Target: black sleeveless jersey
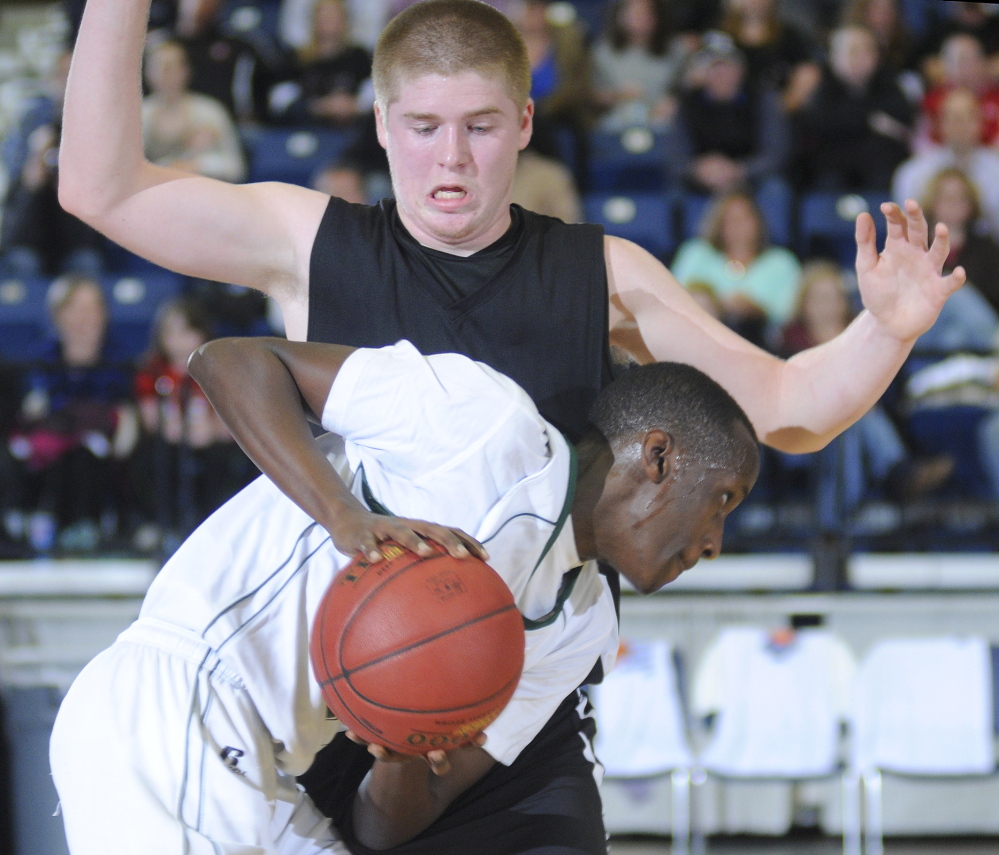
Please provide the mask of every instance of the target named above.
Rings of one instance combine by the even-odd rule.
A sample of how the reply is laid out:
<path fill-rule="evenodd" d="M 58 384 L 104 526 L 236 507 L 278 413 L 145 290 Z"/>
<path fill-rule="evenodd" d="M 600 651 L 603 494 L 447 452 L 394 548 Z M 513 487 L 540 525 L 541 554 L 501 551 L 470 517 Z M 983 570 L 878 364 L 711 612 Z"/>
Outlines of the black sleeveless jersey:
<path fill-rule="evenodd" d="M 424 354 L 458 352 L 482 362 L 511 377 L 528 392 L 544 417 L 575 441 L 585 430 L 588 412 L 599 390 L 611 380 L 608 334 L 608 299 L 602 228 L 592 225 L 571 225 L 512 206 L 512 230 L 493 246 L 462 260 L 418 245 L 401 223 L 393 201 L 384 200 L 377 206 L 354 205 L 332 197 L 314 241 L 310 268 L 308 340 L 364 347 L 383 346 L 407 338 Z M 469 278 L 468 287 L 454 279 Z"/>

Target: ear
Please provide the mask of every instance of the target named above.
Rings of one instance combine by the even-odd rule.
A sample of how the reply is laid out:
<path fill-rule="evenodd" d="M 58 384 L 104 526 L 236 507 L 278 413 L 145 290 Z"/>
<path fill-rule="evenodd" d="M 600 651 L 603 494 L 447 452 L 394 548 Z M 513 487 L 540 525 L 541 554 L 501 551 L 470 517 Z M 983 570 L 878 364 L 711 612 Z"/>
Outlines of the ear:
<path fill-rule="evenodd" d="M 376 100 L 374 103 L 374 113 L 376 121 L 376 133 L 378 141 L 383 149 L 387 149 L 387 131 L 386 127 L 387 119 L 387 111 L 383 111 L 380 102 Z"/>
<path fill-rule="evenodd" d="M 519 150 L 523 150 L 528 144 L 531 138 L 533 131 L 533 118 L 535 107 L 533 100 L 529 99 L 521 115 L 521 120 L 519 144 Z"/>
<path fill-rule="evenodd" d="M 673 457 L 675 445 L 671 435 L 665 431 L 657 428 L 647 431 L 642 439 L 641 448 L 641 458 L 642 466 L 647 478 L 653 483 L 662 484 L 673 471 Z"/>

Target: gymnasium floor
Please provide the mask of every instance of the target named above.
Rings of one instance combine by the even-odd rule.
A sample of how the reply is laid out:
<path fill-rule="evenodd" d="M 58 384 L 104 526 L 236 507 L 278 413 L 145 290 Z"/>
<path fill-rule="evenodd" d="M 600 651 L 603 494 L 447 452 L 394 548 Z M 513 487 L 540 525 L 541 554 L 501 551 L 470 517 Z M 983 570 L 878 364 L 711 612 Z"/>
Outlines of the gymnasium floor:
<path fill-rule="evenodd" d="M 704 850 L 692 849 L 691 855 L 773 855 L 838 855 L 843 851 L 840 839 L 747 838 L 721 838 L 709 840 Z M 937 838 L 930 840 L 912 840 L 902 839 L 886 840 L 885 855 L 997 855 L 999 851 L 999 838 Z M 671 851 L 669 839 L 649 837 L 612 838 L 610 849 L 611 855 L 668 855 Z"/>

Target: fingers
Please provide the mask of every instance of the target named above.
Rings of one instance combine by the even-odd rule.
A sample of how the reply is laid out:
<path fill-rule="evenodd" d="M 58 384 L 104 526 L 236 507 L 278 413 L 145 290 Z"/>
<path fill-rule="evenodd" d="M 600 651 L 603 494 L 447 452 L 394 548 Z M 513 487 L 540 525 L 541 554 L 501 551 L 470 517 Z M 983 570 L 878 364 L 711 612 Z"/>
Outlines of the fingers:
<path fill-rule="evenodd" d="M 870 214 L 865 212 L 856 217 L 855 238 L 857 246 L 856 266 L 858 274 L 871 270 L 877 265 L 878 255 L 876 240 L 876 231 L 874 221 Z"/>
<path fill-rule="evenodd" d="M 430 751 L 425 757 L 433 774 L 437 776 L 442 776 L 448 773 L 451 768 L 450 762 L 446 752 L 442 750 Z"/>
<path fill-rule="evenodd" d="M 910 199 L 905 201 L 905 211 L 907 219 L 908 235 L 910 242 L 924 250 L 928 247 L 928 224 L 920 205 L 915 201 Z"/>
<path fill-rule="evenodd" d="M 885 216 L 887 224 L 887 239 L 890 241 L 907 240 L 908 236 L 907 232 L 908 226 L 907 217 L 900 207 L 894 203 L 888 202 L 882 204 L 880 208 L 881 212 Z"/>
<path fill-rule="evenodd" d="M 967 279 L 966 271 L 962 266 L 958 266 L 944 279 L 945 285 L 949 288 L 949 292 L 952 293 L 964 285 Z"/>
<path fill-rule="evenodd" d="M 933 242 L 929 249 L 928 257 L 937 272 L 941 271 L 950 251 L 950 244 L 949 231 L 944 224 L 938 223 L 935 228 Z"/>

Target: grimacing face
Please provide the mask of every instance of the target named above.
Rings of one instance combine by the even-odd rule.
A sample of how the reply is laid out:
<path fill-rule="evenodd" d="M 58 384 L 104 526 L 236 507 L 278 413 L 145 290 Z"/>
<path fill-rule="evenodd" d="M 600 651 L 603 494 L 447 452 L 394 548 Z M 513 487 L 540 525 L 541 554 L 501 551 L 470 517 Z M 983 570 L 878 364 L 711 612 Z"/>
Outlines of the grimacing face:
<path fill-rule="evenodd" d="M 387 151 L 400 218 L 413 236 L 426 247 L 467 255 L 489 245 L 504 234 L 510 223 L 509 203 L 518 152 L 527 145 L 532 131 L 533 104 L 529 102 L 522 109 L 513 101 L 501 79 L 469 71 L 449 76 L 426 74 L 400 83 L 397 99 L 386 106 L 378 102 L 375 107 L 379 141 Z"/>
<path fill-rule="evenodd" d="M 630 449 L 624 454 L 623 475 L 617 484 L 612 483 L 613 469 L 607 487 L 594 512 L 594 531 L 598 555 L 620 572 L 642 594 L 652 593 L 672 581 L 702 558 L 713 559 L 721 551 L 725 519 L 742 501 L 755 483 L 759 469 L 758 445 L 743 424 L 736 425 L 737 438 L 743 450 L 740 462 L 733 466 L 711 466 L 675 447 L 666 452 L 666 474 L 660 483 L 640 478 L 628 483 L 638 470 L 639 449 Z"/>

